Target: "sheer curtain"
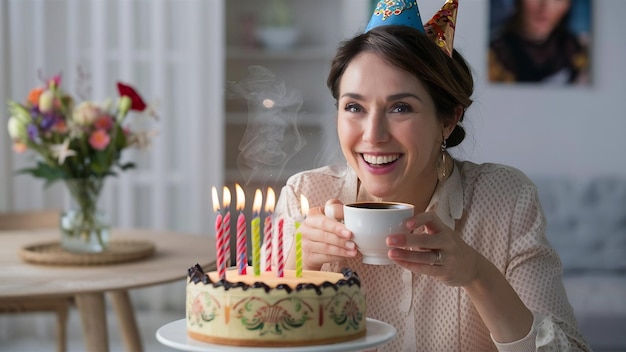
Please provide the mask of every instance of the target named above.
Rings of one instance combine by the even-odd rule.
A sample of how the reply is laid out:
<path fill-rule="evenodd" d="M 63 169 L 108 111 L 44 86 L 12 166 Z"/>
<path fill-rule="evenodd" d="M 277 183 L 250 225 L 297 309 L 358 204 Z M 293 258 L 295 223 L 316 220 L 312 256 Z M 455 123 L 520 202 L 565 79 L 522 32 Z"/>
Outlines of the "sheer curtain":
<path fill-rule="evenodd" d="M 134 226 L 202 233 L 210 224 L 207 218 L 210 185 L 220 183 L 222 158 L 223 92 L 223 59 L 221 1 L 185 0 L 122 0 L 116 1 L 94 0 L 0 0 L 0 63 L 0 100 L 3 105 L 0 162 L 2 182 L 0 189 L 0 210 L 19 210 L 54 206 L 62 207 L 63 189 L 60 185 L 45 191 L 41 182 L 25 175 L 16 176 L 13 171 L 32 164 L 34 154 L 13 154 L 6 130 L 7 99 L 23 100 L 31 88 L 42 83 L 42 79 L 61 72 L 63 79 L 63 88 L 75 94 L 82 70 L 89 78 L 92 99 L 99 100 L 116 96 L 115 83 L 119 80 L 136 86 L 147 101 L 153 103 L 160 118 L 154 126 L 158 133 L 148 151 L 129 150 L 124 158 L 137 162 L 138 168 L 108 179 L 104 196 L 104 205 L 116 226 Z"/>
<path fill-rule="evenodd" d="M 0 211 L 8 211 L 47 208 L 62 208 L 65 204 L 65 192 L 61 184 L 45 189 L 42 182 L 27 175 L 15 175 L 15 170 L 32 165 L 34 154 L 13 154 L 6 128 L 8 113 L 5 102 L 9 99 L 23 100 L 31 88 L 42 83 L 42 79 L 62 72 L 64 89 L 76 94 L 80 72 L 88 73 L 92 98 L 98 100 L 116 96 L 115 84 L 118 80 L 135 85 L 147 102 L 154 104 L 160 120 L 153 124 L 158 133 L 148 151 L 128 151 L 124 158 L 134 161 L 138 167 L 107 179 L 103 195 L 103 207 L 110 214 L 114 226 L 171 230 L 208 236 L 211 222 L 210 187 L 223 183 L 223 55 L 223 0 L 0 0 L 0 122 Z M 168 285 L 136 295 L 137 304 L 157 308 L 171 304 L 165 297 L 174 296 L 182 304 L 181 293 L 170 294 Z"/>

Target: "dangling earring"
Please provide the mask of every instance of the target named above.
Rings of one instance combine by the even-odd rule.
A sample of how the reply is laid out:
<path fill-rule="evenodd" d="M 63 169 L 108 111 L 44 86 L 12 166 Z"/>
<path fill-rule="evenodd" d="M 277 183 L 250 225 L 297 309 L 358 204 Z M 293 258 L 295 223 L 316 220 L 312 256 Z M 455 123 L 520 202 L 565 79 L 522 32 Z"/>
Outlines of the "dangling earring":
<path fill-rule="evenodd" d="M 447 142 L 445 136 L 444 137 L 441 144 L 441 157 L 437 166 L 437 173 L 439 182 L 445 181 L 449 176 L 452 171 L 448 161 L 451 157 L 446 150 L 447 146 Z"/>

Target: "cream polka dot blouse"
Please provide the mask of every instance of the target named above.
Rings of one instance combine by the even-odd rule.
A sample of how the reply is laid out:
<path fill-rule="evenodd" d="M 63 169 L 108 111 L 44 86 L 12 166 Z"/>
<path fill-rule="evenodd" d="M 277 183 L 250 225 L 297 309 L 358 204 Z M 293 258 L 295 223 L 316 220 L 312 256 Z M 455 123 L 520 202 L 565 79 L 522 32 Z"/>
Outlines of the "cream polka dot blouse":
<path fill-rule="evenodd" d="M 427 276 L 416 274 L 395 265 L 378 266 L 362 264 L 358 255 L 343 262 L 323 265 L 322 270 L 337 271 L 347 266 L 357 273 L 361 279 L 366 296 L 367 316 L 389 323 L 397 328 L 398 333 L 392 341 L 378 348 L 379 351 L 443 351 L 589 351 L 583 336 L 578 331 L 574 315 L 561 280 L 562 269 L 558 256 L 545 237 L 545 218 L 539 202 L 536 188 L 524 174 L 513 168 L 496 164 L 478 164 L 456 161 L 454 170 L 449 179 L 439 185 L 429 205 L 448 226 L 455 229 L 466 242 L 492 262 L 505 276 L 534 316 L 533 328 L 526 337 L 513 343 L 499 344 L 495 342 L 463 289 L 459 287 L 449 287 Z M 373 200 L 363 188 L 359 189 L 356 174 L 349 166 L 329 166 L 318 169 L 302 172 L 291 177 L 280 193 L 275 215 L 285 218 L 284 247 L 287 252 L 293 242 L 294 221 L 302 218 L 300 207 L 300 194 L 305 194 L 311 207 L 323 206 L 328 199 L 338 199 L 345 203 L 360 200 Z"/>

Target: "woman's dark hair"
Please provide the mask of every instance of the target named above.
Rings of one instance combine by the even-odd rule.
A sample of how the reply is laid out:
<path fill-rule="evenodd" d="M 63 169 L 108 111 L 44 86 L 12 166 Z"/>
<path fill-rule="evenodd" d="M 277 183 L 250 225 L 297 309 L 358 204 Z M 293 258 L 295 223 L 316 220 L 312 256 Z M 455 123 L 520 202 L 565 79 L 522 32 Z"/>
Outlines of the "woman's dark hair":
<path fill-rule="evenodd" d="M 423 33 L 413 28 L 405 26 L 380 26 L 342 43 L 339 47 L 335 57 L 332 62 L 327 84 L 333 97 L 337 100 L 339 95 L 339 84 L 342 76 L 350 62 L 359 54 L 365 52 L 374 53 L 389 64 L 412 74 L 420 80 L 433 99 L 438 117 L 444 121 L 454 119 L 456 109 L 460 106 L 465 109 L 472 104 L 471 96 L 473 92 L 473 79 L 469 68 L 463 57 L 455 49 L 451 58 L 429 38 Z M 461 143 L 465 136 L 465 131 L 458 123 L 447 140 L 447 146 L 452 147 Z"/>

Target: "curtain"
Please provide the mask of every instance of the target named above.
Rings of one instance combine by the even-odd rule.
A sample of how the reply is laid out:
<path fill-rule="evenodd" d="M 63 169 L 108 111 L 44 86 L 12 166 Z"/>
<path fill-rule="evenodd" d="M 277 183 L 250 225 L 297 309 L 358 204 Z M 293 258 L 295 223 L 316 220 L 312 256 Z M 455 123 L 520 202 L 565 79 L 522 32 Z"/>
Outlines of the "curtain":
<path fill-rule="evenodd" d="M 43 78 L 62 73 L 64 90 L 75 94 L 80 78 L 88 75 L 91 86 L 91 98 L 98 101 L 117 95 L 115 84 L 118 80 L 135 86 L 147 102 L 153 104 L 159 119 L 153 126 L 158 131 L 150 149 L 146 151 L 127 150 L 122 158 L 136 163 L 138 168 L 107 178 L 102 198 L 103 208 L 110 215 L 113 226 L 168 230 L 208 236 L 211 228 L 210 187 L 223 184 L 224 63 L 223 22 L 223 0 L 0 0 L 0 135 L 0 212 L 47 208 L 63 208 L 67 203 L 64 187 L 59 184 L 44 190 L 43 182 L 28 175 L 16 175 L 15 171 L 33 164 L 35 155 L 13 153 L 6 129 L 8 117 L 7 99 L 24 100 L 30 89 L 41 84 Z M 150 309 L 181 308 L 184 303 L 178 283 L 132 292 L 136 306 Z M 13 324 L 7 318 L 0 316 L 0 329 L 9 335 Z"/>
<path fill-rule="evenodd" d="M 61 72 L 65 89 L 74 95 L 87 76 L 91 87 L 91 98 L 97 101 L 116 96 L 115 84 L 118 80 L 134 85 L 147 101 L 153 104 L 160 120 L 154 124 L 157 135 L 148 151 L 126 150 L 124 158 L 137 164 L 138 168 L 107 179 L 103 199 L 104 207 L 111 216 L 114 226 L 142 227 L 200 233 L 211 226 L 207 217 L 210 185 L 221 183 L 222 171 L 217 165 L 222 165 L 223 85 L 222 17 L 214 8 L 220 8 L 221 1 L 183 0 L 125 1 L 85 0 L 0 0 L 0 53 L 2 57 L 0 68 L 0 98 L 3 102 L 0 165 L 2 181 L 0 188 L 0 211 L 19 210 L 64 206 L 64 190 L 61 184 L 45 190 L 41 181 L 26 175 L 15 175 L 14 171 L 34 164 L 34 154 L 13 154 L 6 130 L 8 114 L 6 103 L 7 99 L 23 100 L 30 89 L 42 83 L 43 79 Z"/>

